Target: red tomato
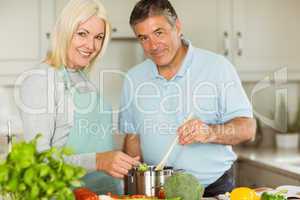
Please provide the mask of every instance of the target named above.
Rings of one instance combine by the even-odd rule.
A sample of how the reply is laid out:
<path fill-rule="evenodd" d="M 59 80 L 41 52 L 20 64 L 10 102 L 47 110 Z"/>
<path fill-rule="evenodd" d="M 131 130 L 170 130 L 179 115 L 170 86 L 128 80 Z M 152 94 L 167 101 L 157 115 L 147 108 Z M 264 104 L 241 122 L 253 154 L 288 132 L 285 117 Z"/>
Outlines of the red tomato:
<path fill-rule="evenodd" d="M 107 195 L 114 199 L 121 199 L 123 198 L 119 196 L 111 193 L 112 192 L 108 192 Z"/>
<path fill-rule="evenodd" d="M 160 188 L 158 192 L 158 197 L 157 195 L 158 199 L 165 199 L 166 198 L 165 195 L 165 190 L 162 188 Z"/>
<path fill-rule="evenodd" d="M 74 192 L 74 193 L 76 200 L 99 200 L 98 195 L 95 193 L 86 188 L 77 188 L 79 189 L 75 189 Z"/>
<path fill-rule="evenodd" d="M 131 195 L 130 198 L 146 198 L 146 196 L 144 195 L 140 195 L 136 194 L 138 195 Z"/>

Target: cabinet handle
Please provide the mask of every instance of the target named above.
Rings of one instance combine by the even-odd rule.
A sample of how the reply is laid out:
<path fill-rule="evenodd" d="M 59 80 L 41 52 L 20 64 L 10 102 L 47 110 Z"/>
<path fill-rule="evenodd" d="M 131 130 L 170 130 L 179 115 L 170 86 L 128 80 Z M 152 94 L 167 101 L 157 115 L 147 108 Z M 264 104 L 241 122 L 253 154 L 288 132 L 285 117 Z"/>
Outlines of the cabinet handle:
<path fill-rule="evenodd" d="M 228 56 L 229 54 L 229 47 L 230 49 L 229 44 L 229 35 L 227 31 L 225 31 L 224 34 L 224 56 Z"/>
<path fill-rule="evenodd" d="M 51 33 L 49 32 L 46 33 L 46 38 L 49 39 L 50 39 L 51 35 Z"/>
<path fill-rule="evenodd" d="M 243 52 L 242 36 L 242 33 L 241 32 L 237 32 L 237 54 L 238 56 L 242 56 Z"/>
<path fill-rule="evenodd" d="M 112 32 L 114 32 L 114 33 L 118 31 L 118 29 L 114 27 L 113 29 L 112 27 Z"/>

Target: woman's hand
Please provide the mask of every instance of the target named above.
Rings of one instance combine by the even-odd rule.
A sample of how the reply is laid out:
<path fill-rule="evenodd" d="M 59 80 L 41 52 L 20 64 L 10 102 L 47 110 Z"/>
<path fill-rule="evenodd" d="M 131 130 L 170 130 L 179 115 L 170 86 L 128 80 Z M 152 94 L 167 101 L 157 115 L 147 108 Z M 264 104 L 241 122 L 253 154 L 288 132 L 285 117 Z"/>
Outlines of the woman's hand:
<path fill-rule="evenodd" d="M 126 154 L 120 151 L 108 151 L 110 152 L 98 153 L 96 155 L 96 169 L 99 170 L 103 171 L 112 176 L 116 178 L 120 178 L 120 179 L 124 178 L 124 175 L 127 175 L 129 170 L 134 166 L 140 164 L 139 159 L 140 161 L 140 157 L 135 157 L 133 158 Z"/>

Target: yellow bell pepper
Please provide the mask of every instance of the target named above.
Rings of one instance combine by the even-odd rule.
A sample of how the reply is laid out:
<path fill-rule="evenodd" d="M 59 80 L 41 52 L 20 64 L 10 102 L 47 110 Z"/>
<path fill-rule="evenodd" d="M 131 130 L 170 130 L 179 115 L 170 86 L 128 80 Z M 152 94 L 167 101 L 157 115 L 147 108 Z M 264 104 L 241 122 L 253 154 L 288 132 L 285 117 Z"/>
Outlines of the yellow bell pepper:
<path fill-rule="evenodd" d="M 260 200 L 259 196 L 258 196 L 254 190 L 246 187 L 238 187 L 240 188 L 235 188 L 230 194 L 230 200 Z"/>

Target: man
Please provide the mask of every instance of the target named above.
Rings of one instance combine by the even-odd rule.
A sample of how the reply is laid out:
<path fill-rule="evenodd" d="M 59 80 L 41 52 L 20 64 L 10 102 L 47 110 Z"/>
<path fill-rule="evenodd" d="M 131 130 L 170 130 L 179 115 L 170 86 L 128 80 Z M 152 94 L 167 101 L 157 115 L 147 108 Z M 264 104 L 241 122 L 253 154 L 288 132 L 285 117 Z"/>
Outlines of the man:
<path fill-rule="evenodd" d="M 181 29 L 181 24 L 174 9 L 168 0 L 140 0 L 131 13 L 130 24 L 144 51 L 145 55 L 149 58 L 129 71 L 124 83 L 119 120 L 120 131 L 126 133 L 124 148 L 125 152 L 132 156 L 141 156 L 145 162 L 151 165 L 156 165 L 160 162 L 176 135 L 180 136 L 177 144 L 169 157 L 167 164 L 192 174 L 206 187 L 204 196 L 213 196 L 233 190 L 234 183 L 232 166 L 237 157 L 230 146 L 249 140 L 254 137 L 256 127 L 255 122 L 252 118 L 252 109 L 243 89 L 234 67 L 222 56 L 193 47 L 191 43 L 183 39 Z M 193 117 L 187 121 L 188 116 Z"/>

